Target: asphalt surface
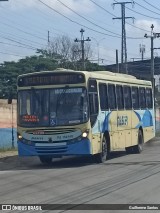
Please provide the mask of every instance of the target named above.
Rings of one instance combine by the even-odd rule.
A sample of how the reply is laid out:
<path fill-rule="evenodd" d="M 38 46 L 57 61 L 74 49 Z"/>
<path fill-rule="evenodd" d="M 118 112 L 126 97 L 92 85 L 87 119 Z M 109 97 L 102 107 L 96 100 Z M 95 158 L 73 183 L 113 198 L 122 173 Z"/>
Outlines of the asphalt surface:
<path fill-rule="evenodd" d="M 39 159 L 35 157 L 29 158 L 25 157 L 20 159 L 18 156 L 7 157 L 0 159 L 0 204 L 81 204 L 145 204 L 160 204 L 160 137 L 145 144 L 144 151 L 140 154 L 132 154 L 128 155 L 124 152 L 113 153 L 110 159 L 103 164 L 96 164 L 92 159 L 83 157 L 75 158 L 76 157 L 69 158 L 55 159 L 50 166 L 45 166 L 40 163 Z M 160 211 L 148 210 L 130 210 L 126 211 L 110 210 L 95 210 L 94 212 L 148 212 L 158 212 Z M 93 212 L 92 210 L 81 211 L 74 209 L 66 211 L 69 212 Z M 57 210 L 53 212 L 65 212 L 66 210 Z M 44 212 L 52 212 L 47 210 Z M 91 205 L 92 208 L 95 208 Z"/>

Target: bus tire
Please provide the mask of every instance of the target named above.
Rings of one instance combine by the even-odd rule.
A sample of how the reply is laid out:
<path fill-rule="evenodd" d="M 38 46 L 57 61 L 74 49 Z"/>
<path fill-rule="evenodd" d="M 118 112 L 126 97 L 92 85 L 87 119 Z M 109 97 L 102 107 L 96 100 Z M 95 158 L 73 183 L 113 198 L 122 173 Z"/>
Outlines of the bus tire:
<path fill-rule="evenodd" d="M 94 155 L 94 156 L 96 163 L 104 163 L 106 160 L 108 156 L 109 152 L 108 147 L 109 147 L 107 143 L 106 137 L 104 135 L 102 142 L 102 152 Z"/>
<path fill-rule="evenodd" d="M 141 130 L 139 130 L 138 135 L 138 144 L 137 145 L 133 147 L 133 153 L 141 153 L 143 151 L 144 141 L 143 135 Z"/>
<path fill-rule="evenodd" d="M 52 157 L 48 156 L 39 156 L 39 158 L 42 164 L 51 164 L 52 162 Z"/>

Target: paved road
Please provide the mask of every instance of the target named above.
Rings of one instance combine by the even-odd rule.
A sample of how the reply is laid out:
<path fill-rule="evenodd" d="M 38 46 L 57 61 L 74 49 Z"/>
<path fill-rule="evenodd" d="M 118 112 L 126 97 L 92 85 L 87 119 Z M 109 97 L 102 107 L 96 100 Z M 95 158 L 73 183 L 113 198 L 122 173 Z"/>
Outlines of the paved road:
<path fill-rule="evenodd" d="M 142 154 L 138 154 L 126 155 L 125 152 L 113 153 L 110 160 L 109 160 L 104 164 L 95 164 L 91 159 L 85 158 L 73 158 L 59 159 L 55 160 L 51 166 L 47 166 L 41 165 L 38 158 L 19 158 L 16 156 L 0 159 L 0 203 L 10 203 L 29 204 L 33 203 L 42 204 L 81 203 L 94 204 L 160 204 L 160 140 L 156 139 L 156 140 L 146 143 Z M 141 212 L 142 211 L 129 210 L 124 212 Z M 98 212 L 123 212 L 125 211 L 103 211 Z M 154 212 L 149 210 L 144 212 Z M 59 213 L 64 211 L 55 211 Z M 74 211 L 66 211 L 70 213 Z"/>

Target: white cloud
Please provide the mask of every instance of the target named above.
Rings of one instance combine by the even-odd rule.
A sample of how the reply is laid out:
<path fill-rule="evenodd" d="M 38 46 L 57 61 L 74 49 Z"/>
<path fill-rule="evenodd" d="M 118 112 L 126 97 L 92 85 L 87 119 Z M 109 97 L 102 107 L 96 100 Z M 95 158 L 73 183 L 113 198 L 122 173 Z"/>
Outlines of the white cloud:
<path fill-rule="evenodd" d="M 60 12 L 66 14 L 74 14 L 68 9 L 63 4 L 64 4 L 71 8 L 77 12 L 81 13 L 81 14 L 93 12 L 95 9 L 95 5 L 91 2 L 88 0 L 61 0 L 62 4 L 61 3 L 55 0 L 43 0 L 41 1 L 45 3 L 44 4 L 48 5 L 54 9 L 59 11 Z M 36 7 L 46 10 L 46 9 L 48 10 L 46 6 L 41 3 L 37 0 L 28 0 L 24 1 L 20 0 L 9 0 L 7 7 L 9 7 L 13 10 L 22 10 L 34 8 L 38 8 Z"/>
<path fill-rule="evenodd" d="M 4 3 L 3 2 L 3 6 L 9 9 L 10 8 L 12 10 L 22 10 L 27 8 L 31 8 L 37 5 L 36 1 L 32 0 L 23 1 L 21 0 L 9 0 L 8 2 Z M 2 6 L 2 1 L 1 4 Z"/>

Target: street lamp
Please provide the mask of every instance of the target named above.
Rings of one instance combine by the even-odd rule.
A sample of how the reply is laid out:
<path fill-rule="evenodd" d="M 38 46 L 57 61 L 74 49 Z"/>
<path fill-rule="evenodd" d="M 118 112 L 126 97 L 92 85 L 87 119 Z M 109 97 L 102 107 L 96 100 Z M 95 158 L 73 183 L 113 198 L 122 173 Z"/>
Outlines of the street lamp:
<path fill-rule="evenodd" d="M 98 40 L 93 37 L 90 37 L 95 40 L 97 45 L 98 59 L 98 66 L 99 64 L 100 57 L 99 59 L 100 52 L 99 54 L 100 51 L 99 50 L 99 45 L 101 41 L 105 39 L 106 38 L 103 38 L 97 41 Z"/>

